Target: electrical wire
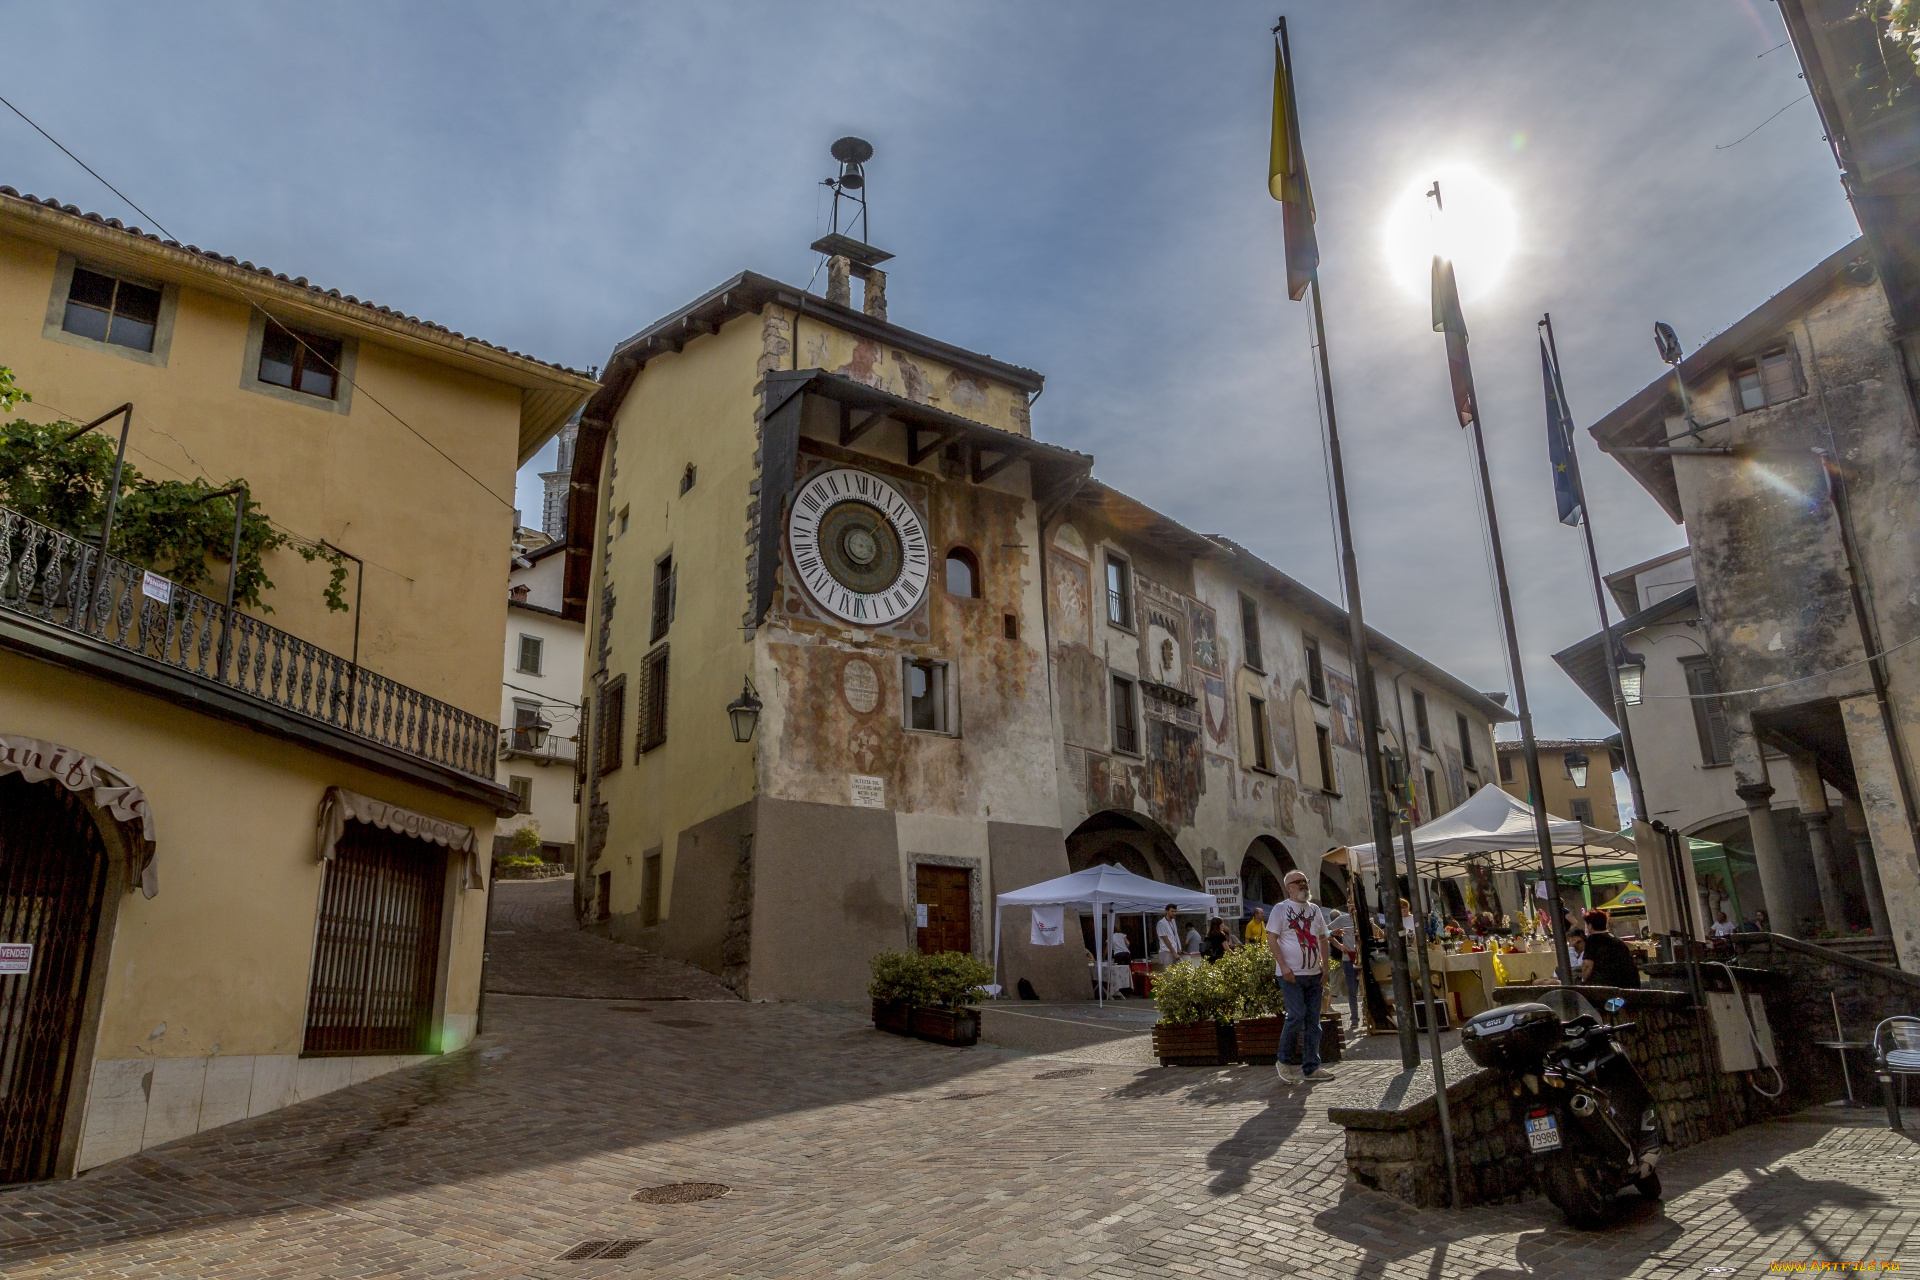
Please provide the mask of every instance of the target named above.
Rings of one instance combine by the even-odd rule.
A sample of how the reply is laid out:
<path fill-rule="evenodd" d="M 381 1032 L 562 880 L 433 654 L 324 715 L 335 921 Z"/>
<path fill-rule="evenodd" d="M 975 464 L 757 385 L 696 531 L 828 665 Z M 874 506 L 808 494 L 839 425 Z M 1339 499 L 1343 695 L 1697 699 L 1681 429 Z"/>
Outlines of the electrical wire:
<path fill-rule="evenodd" d="M 1830 677 L 1888 656 L 1920 641 L 1919 635 L 1889 647 L 1880 653 L 1859 659 L 1822 672 L 1751 688 L 1700 694 L 1642 694 L 1642 700 L 1707 700 L 1760 694 Z"/>
<path fill-rule="evenodd" d="M 351 389 L 356 390 L 490 496 L 510 510 L 516 509 L 510 499 L 503 497 L 372 393 L 356 382 L 342 369 L 336 368 L 316 351 L 289 325 L 281 321 L 245 289 L 231 282 L 223 281 L 216 288 L 223 286 L 284 331 L 309 355 L 319 360 Z M 0 96 L 0 102 L 61 151 L 158 230 L 169 240 L 181 243 L 178 237 L 6 98 Z"/>

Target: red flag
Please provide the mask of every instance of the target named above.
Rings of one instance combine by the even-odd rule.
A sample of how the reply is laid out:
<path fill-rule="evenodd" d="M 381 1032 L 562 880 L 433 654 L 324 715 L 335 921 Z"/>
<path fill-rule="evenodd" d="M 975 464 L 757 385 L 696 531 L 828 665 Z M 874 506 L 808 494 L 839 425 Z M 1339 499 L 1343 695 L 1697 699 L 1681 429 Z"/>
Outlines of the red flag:
<path fill-rule="evenodd" d="M 1478 415 L 1468 351 L 1468 334 L 1460 306 L 1452 262 L 1437 255 L 1433 258 L 1432 277 L 1433 329 L 1445 335 L 1450 377 L 1456 413 L 1461 427 L 1469 426 Z"/>

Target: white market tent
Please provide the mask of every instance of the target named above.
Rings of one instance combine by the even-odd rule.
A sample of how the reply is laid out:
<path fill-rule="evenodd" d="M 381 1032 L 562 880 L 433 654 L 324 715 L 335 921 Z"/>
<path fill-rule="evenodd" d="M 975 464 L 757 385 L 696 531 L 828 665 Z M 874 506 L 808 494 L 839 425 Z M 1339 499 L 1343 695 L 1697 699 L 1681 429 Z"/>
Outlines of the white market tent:
<path fill-rule="evenodd" d="M 1487 786 L 1474 793 L 1465 803 L 1412 831 L 1415 864 L 1423 869 L 1459 862 L 1476 855 L 1511 854 L 1529 862 L 1539 857 L 1534 809 L 1497 786 Z M 1548 830 L 1556 853 L 1602 848 L 1633 854 L 1631 837 L 1586 826 L 1577 820 L 1548 817 Z M 1349 846 L 1352 868 L 1373 874 L 1377 862 L 1372 842 Z M 1396 842 L 1396 858 L 1403 853 L 1403 846 Z"/>
<path fill-rule="evenodd" d="M 1209 893 L 1183 889 L 1136 875 L 1114 864 L 1105 864 L 996 896 L 994 939 L 995 995 L 998 987 L 1002 911 L 1008 906 L 1045 907 L 1059 906 L 1093 913 L 1100 998 L 1104 1001 L 1108 941 L 1105 921 L 1118 914 L 1154 914 L 1171 904 L 1181 911 L 1214 913 L 1217 902 Z"/>

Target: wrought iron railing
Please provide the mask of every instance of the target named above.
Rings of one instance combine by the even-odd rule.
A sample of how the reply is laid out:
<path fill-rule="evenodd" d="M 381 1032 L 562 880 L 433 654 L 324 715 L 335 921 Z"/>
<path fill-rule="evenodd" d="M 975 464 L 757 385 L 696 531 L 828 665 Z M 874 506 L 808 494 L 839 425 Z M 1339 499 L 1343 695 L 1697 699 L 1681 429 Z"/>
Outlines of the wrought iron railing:
<path fill-rule="evenodd" d="M 150 576 L 138 566 L 0 506 L 0 610 L 22 614 L 373 743 L 487 781 L 494 780 L 499 731 L 495 724 L 370 671 L 326 650 L 199 593 Z"/>

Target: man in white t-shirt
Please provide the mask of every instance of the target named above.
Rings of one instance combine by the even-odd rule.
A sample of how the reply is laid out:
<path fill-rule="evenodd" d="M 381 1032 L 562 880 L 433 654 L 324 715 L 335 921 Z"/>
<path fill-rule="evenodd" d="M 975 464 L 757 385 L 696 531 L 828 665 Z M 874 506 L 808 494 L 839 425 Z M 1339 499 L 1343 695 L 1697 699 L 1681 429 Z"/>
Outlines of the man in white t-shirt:
<path fill-rule="evenodd" d="M 1321 999 L 1330 930 L 1326 911 L 1309 900 L 1307 875 L 1294 869 L 1284 879 L 1285 899 L 1273 907 L 1267 922 L 1268 946 L 1274 957 L 1286 1015 L 1275 1068 L 1282 1083 L 1292 1086 L 1306 1079 L 1331 1080 L 1334 1074 L 1320 1068 L 1319 1048 Z"/>
<path fill-rule="evenodd" d="M 1737 927 L 1730 922 L 1724 912 L 1717 912 L 1715 922 L 1710 929 L 1711 936 L 1715 938 L 1722 938 L 1729 937 L 1737 931 Z"/>
<path fill-rule="evenodd" d="M 1181 958 L 1182 942 L 1176 919 L 1177 908 L 1169 903 L 1163 916 L 1156 924 L 1156 939 L 1158 958 L 1164 966 L 1170 967 Z"/>

